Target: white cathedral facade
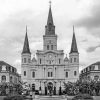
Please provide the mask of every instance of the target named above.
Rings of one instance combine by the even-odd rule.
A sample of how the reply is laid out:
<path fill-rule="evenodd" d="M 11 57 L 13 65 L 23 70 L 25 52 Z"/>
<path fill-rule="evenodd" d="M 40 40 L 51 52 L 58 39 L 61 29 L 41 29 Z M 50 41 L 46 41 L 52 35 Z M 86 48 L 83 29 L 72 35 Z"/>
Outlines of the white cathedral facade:
<path fill-rule="evenodd" d="M 45 35 L 43 35 L 43 50 L 37 50 L 36 55 L 36 57 L 31 58 L 31 54 L 29 46 L 28 38 L 27 34 L 27 30 L 26 29 L 26 34 L 23 49 L 21 56 L 22 60 L 21 65 L 21 73 L 22 81 L 25 82 L 27 82 L 31 87 L 33 83 L 35 86 L 35 90 L 41 90 L 42 92 L 42 94 L 48 94 L 50 88 L 48 87 L 51 87 L 52 92 L 55 94 L 59 94 L 59 90 L 64 88 L 64 82 L 74 82 L 78 80 L 79 78 L 79 54 L 76 41 L 74 29 L 73 31 L 73 35 L 72 39 L 71 50 L 69 54 L 69 58 L 67 58 L 67 55 L 64 59 L 64 54 L 63 50 L 57 50 L 57 36 L 55 33 L 55 26 L 53 22 L 52 11 L 51 12 L 51 7 L 50 5 L 49 12 L 47 21 L 47 25 L 45 27 Z"/>

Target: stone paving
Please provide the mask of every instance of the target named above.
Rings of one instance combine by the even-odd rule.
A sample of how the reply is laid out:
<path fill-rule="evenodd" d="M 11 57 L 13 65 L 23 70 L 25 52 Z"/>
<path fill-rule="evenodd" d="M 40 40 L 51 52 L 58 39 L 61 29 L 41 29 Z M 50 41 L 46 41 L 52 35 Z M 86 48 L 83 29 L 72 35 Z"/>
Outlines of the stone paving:
<path fill-rule="evenodd" d="M 68 97 L 62 96 L 39 96 L 33 100 L 72 100 L 73 96 L 66 96 Z M 94 100 L 100 100 L 100 96 L 93 96 Z"/>
<path fill-rule="evenodd" d="M 32 100 L 70 100 L 74 97 L 72 96 L 66 96 L 68 97 L 62 96 L 34 96 L 36 97 Z M 100 96 L 93 96 L 94 100 L 100 100 Z M 2 99 L 6 96 L 0 96 L 0 100 L 4 100 Z M 28 99 L 27 98 L 27 100 L 28 100 Z"/>

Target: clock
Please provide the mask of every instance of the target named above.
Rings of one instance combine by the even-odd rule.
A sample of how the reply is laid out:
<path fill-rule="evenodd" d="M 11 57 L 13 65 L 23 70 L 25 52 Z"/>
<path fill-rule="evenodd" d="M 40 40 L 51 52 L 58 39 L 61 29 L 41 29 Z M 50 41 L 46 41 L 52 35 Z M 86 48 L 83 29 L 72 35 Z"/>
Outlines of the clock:
<path fill-rule="evenodd" d="M 49 54 L 49 58 L 52 58 L 52 56 L 53 55 Z"/>

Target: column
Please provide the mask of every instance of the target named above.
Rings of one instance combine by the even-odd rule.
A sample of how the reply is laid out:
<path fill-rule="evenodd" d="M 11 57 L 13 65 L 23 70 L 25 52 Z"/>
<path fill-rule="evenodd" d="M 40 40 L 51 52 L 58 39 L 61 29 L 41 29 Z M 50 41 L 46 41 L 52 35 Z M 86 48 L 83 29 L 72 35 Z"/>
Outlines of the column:
<path fill-rule="evenodd" d="M 45 77 L 45 66 L 44 68 L 44 79 Z"/>
<path fill-rule="evenodd" d="M 55 68 L 55 79 L 56 77 L 56 66 Z"/>

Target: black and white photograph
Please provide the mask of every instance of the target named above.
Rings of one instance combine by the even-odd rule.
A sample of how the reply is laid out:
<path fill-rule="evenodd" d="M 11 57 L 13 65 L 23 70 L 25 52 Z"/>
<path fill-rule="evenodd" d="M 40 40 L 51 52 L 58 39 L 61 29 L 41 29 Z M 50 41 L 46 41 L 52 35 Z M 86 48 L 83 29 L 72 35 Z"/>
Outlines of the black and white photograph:
<path fill-rule="evenodd" d="M 100 0 L 0 0 L 0 100 L 100 100 Z"/>

